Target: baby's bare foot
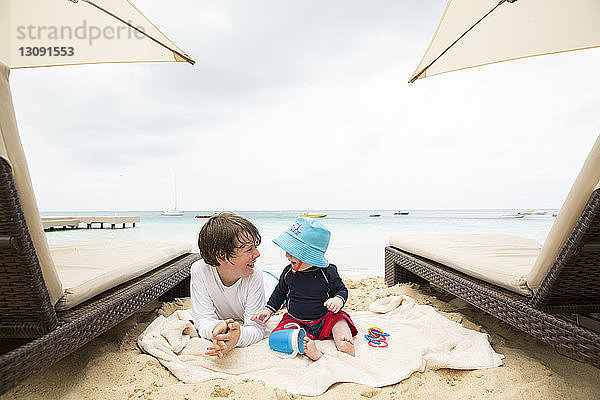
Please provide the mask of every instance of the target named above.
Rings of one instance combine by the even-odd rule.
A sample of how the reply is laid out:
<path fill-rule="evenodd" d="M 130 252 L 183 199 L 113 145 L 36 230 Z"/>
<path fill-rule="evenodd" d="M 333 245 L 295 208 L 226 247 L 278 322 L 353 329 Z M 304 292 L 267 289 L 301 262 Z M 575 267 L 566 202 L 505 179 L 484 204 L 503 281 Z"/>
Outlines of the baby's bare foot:
<path fill-rule="evenodd" d="M 316 345 L 315 341 L 307 337 L 304 338 L 303 346 L 304 352 L 308 357 L 314 361 L 318 360 L 323 354 L 316 346 Z"/>
<path fill-rule="evenodd" d="M 352 338 L 349 339 L 343 336 L 342 337 L 341 336 L 337 342 L 336 340 L 336 346 L 339 351 L 346 353 L 352 356 L 355 356 L 355 349 L 354 344 Z"/>

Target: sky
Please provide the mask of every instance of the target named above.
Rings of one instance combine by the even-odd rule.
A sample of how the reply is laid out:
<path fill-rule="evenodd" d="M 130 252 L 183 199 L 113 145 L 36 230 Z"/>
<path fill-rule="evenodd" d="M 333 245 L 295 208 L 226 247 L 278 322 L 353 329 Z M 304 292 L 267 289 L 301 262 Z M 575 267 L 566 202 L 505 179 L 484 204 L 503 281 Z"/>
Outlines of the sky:
<path fill-rule="evenodd" d="M 159 210 L 171 207 L 176 179 L 177 207 L 186 210 L 254 210 L 287 209 L 312 211 L 338 209 L 364 209 L 559 208 L 600 131 L 600 49 L 532 58 L 439 75 L 410 84 L 406 83 L 426 50 L 445 5 L 445 0 L 305 1 L 245 0 L 133 0 L 143 13 L 198 63 L 193 66 L 184 63 L 110 64 L 11 71 L 11 86 L 18 123 L 39 206 L 41 211 L 128 210 Z"/>

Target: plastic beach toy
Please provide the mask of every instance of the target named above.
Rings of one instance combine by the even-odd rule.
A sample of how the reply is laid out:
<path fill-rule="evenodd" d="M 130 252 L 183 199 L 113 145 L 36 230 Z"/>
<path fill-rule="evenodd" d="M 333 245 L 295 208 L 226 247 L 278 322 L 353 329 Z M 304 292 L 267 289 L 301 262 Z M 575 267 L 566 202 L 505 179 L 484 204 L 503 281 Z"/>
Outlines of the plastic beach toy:
<path fill-rule="evenodd" d="M 387 338 L 391 334 L 384 332 L 381 328 L 375 327 L 370 327 L 368 330 L 368 334 L 363 335 L 368 342 L 371 347 L 388 347 Z"/>
<path fill-rule="evenodd" d="M 292 358 L 299 354 L 304 354 L 303 342 L 307 332 L 296 324 L 289 324 L 283 329 L 272 332 L 269 336 L 269 345 L 272 350 L 282 353 L 286 353 L 286 356 L 279 356 L 283 358 Z"/>

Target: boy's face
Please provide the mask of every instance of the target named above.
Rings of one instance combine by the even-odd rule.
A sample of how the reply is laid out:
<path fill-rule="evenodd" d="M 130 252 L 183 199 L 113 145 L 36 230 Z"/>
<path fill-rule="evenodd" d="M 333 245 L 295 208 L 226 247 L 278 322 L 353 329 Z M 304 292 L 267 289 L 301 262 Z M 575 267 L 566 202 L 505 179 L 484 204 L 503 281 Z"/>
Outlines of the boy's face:
<path fill-rule="evenodd" d="M 222 265 L 226 265 L 227 267 L 235 276 L 240 277 L 250 276 L 254 271 L 254 264 L 256 259 L 261 255 L 253 242 L 247 242 L 237 248 L 234 255 L 228 260 L 223 260 Z"/>
<path fill-rule="evenodd" d="M 313 266 L 302 262 L 301 261 L 290 254 L 286 252 L 286 258 L 290 261 L 292 270 L 295 271 L 302 271 L 312 267 Z"/>

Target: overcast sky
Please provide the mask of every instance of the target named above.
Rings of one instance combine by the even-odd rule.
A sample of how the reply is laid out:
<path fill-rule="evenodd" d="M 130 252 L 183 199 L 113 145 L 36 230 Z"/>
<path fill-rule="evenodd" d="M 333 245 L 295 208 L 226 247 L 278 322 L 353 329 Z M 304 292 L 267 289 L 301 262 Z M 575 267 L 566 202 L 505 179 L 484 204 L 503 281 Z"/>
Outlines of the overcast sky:
<path fill-rule="evenodd" d="M 177 175 L 178 208 L 193 210 L 297 209 L 304 210 L 348 209 L 533 208 L 559 208 L 600 130 L 600 49 L 527 59 L 436 76 L 410 84 L 406 82 L 422 57 L 445 6 L 445 0 L 383 1 L 279 1 L 133 0 L 136 5 L 179 46 L 197 60 L 197 64 L 132 64 L 65 67 L 12 71 L 11 82 L 18 122 L 40 210 L 115 210 L 158 210 L 171 206 L 172 176 Z"/>

